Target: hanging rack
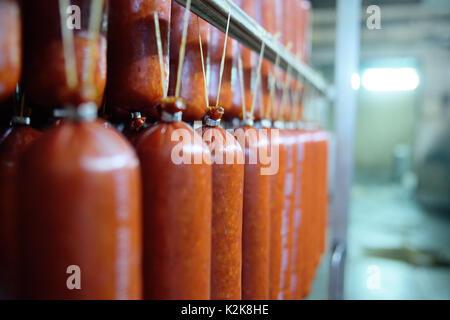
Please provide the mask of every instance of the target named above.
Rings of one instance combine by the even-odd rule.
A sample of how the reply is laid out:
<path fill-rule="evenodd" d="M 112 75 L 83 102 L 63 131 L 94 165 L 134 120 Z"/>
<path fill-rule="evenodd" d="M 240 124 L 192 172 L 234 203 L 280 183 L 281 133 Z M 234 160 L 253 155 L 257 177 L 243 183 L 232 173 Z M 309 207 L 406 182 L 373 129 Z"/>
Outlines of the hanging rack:
<path fill-rule="evenodd" d="M 259 53 L 263 43 L 265 44 L 264 57 L 274 63 L 279 55 L 279 66 L 287 72 L 288 68 L 291 74 L 299 79 L 307 82 L 331 100 L 331 91 L 329 86 L 322 76 L 306 64 L 300 61 L 260 25 L 235 4 L 229 0 L 192 0 L 191 7 L 191 11 L 219 29 L 225 32 L 228 18 L 229 7 L 231 11 L 231 17 L 229 29 L 229 35 L 255 52 Z M 185 7 L 187 0 L 175 0 Z"/>

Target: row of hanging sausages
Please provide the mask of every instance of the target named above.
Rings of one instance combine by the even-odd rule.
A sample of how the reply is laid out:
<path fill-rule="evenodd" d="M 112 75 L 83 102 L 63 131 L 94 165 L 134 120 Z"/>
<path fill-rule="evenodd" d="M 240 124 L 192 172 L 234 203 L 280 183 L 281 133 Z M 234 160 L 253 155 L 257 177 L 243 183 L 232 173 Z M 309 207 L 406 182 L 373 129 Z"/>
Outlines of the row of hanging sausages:
<path fill-rule="evenodd" d="M 8 298 L 58 299 L 300 299 L 308 295 L 315 270 L 325 249 L 327 198 L 327 134 L 322 130 L 295 126 L 302 118 L 302 84 L 266 60 L 262 65 L 259 85 L 257 79 L 259 56 L 189 12 L 174 0 L 70 0 L 15 1 L 0 0 L 0 97 L 1 107 L 12 105 L 16 115 L 8 128 L 0 133 L 0 288 Z M 282 41 L 300 59 L 308 61 L 309 1 L 237 0 L 238 5 L 272 34 L 280 32 Z M 268 150 L 278 159 L 278 169 L 274 175 L 262 175 L 260 170 L 267 166 L 260 158 L 255 164 L 250 159 L 253 148 L 263 153 Z M 182 159 L 204 159 L 200 164 L 175 163 L 172 156 L 179 143 L 172 136 L 184 131 Z M 61 122 L 52 117 L 50 126 L 37 121 L 30 127 L 28 116 L 32 108 L 33 115 L 48 111 L 63 115 Z M 245 137 L 237 139 L 220 125 L 221 119 L 229 126 L 239 123 L 234 129 Z M 102 106 L 102 112 L 118 129 L 92 115 Z M 195 130 L 187 123 L 203 119 L 203 126 Z M 225 164 L 218 161 L 219 156 L 235 161 Z M 226 142 L 217 149 L 218 136 Z M 18 82 L 21 90 L 14 94 Z M 65 5 L 75 5 L 66 11 Z"/>

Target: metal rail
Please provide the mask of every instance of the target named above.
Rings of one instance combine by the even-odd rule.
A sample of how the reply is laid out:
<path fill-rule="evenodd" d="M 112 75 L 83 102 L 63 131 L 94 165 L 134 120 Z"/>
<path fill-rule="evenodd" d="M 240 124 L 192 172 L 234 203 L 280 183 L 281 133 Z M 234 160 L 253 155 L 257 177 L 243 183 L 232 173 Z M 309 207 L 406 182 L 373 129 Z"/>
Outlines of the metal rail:
<path fill-rule="evenodd" d="M 264 54 L 265 58 L 275 63 L 278 54 L 279 57 L 279 64 L 282 69 L 287 70 L 289 66 L 290 73 L 294 76 L 307 82 L 328 97 L 330 97 L 331 92 L 328 85 L 321 75 L 316 72 L 306 64 L 300 61 L 279 42 L 274 39 L 266 30 L 231 1 L 229 0 L 192 0 L 191 7 L 191 11 L 221 30 L 225 32 L 229 10 L 231 10 L 231 16 L 229 30 L 229 35 L 255 52 L 259 53 L 263 42 L 265 46 Z M 185 7 L 187 0 L 175 0 Z"/>

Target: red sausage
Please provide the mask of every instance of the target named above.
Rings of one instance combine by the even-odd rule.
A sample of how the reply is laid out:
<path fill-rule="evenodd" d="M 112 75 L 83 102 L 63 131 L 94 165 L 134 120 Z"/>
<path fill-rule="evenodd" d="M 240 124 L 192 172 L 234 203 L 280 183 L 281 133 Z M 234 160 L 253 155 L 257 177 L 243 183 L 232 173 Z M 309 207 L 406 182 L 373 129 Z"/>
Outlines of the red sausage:
<path fill-rule="evenodd" d="M 286 162 L 287 152 L 285 144 L 283 142 L 283 135 L 279 134 L 278 139 L 271 139 L 271 145 L 277 145 L 279 149 L 278 162 L 279 160 L 279 169 L 277 173 L 271 176 L 270 210 L 271 225 L 270 246 L 270 299 L 283 299 L 283 282 L 284 278 L 282 269 L 283 249 L 283 222 L 286 222 L 283 216 L 284 212 L 284 200 L 286 173 Z M 269 129 L 270 131 L 279 129 Z"/>
<path fill-rule="evenodd" d="M 180 96 L 184 98 L 186 102 L 186 109 L 183 113 L 183 120 L 190 121 L 201 120 L 206 111 L 205 91 L 200 47 L 199 40 L 198 27 L 200 27 L 204 60 L 207 65 L 208 50 L 210 37 L 210 24 L 199 18 L 194 14 L 190 13 L 186 43 L 186 49 L 181 79 Z M 169 95 L 175 95 L 179 60 L 179 55 L 184 23 L 185 8 L 174 0 L 172 0 L 172 8 L 170 36 L 171 37 L 170 46 L 170 66 L 169 89 Z M 208 66 L 204 66 L 207 71 Z"/>
<path fill-rule="evenodd" d="M 0 3 L 0 102 L 14 93 L 15 88 L 20 76 L 21 70 L 21 33 L 20 12 L 18 4 L 16 0 L 2 0 Z"/>
<path fill-rule="evenodd" d="M 325 252 L 326 235 L 327 196 L 327 150 L 328 140 L 326 132 L 322 130 L 316 130 L 313 134 L 315 145 L 315 153 L 317 181 L 315 193 L 316 208 L 315 212 L 316 218 L 317 216 L 316 223 L 317 237 L 315 241 L 317 246 L 315 260 L 316 267 L 318 266 L 321 256 Z"/>
<path fill-rule="evenodd" d="M 38 1 L 22 1 L 24 35 L 23 86 L 29 102 L 47 109 L 59 108 L 68 104 L 76 106 L 86 102 L 94 102 L 101 106 L 106 80 L 106 40 L 103 32 L 101 33 L 97 43 L 91 44 L 87 31 L 90 14 L 90 1 L 78 0 L 70 1 L 74 5 L 78 5 L 81 9 L 81 30 L 74 30 L 74 37 L 75 55 L 78 83 L 72 90 L 68 85 L 66 79 L 66 71 L 65 58 L 61 33 L 59 6 L 59 0 L 42 0 Z M 91 46 L 95 55 L 94 63 L 93 84 L 85 78 L 87 61 L 91 55 Z"/>
<path fill-rule="evenodd" d="M 206 300 L 210 298 L 211 238 L 211 190 L 212 180 L 209 148 L 201 142 L 201 137 L 188 125 L 181 121 L 181 111 L 185 109 L 183 102 L 175 98 L 168 98 L 162 101 L 162 121 L 143 131 L 137 140 L 136 147 L 142 167 L 144 223 L 144 299 Z M 188 160 L 199 157 L 205 161 L 200 164 L 183 163 L 179 157 L 180 152 Z M 181 149 L 176 134 L 181 134 L 185 142 Z"/>
<path fill-rule="evenodd" d="M 21 170 L 19 177 L 21 191 L 20 212 L 20 264 L 21 278 L 20 297 L 28 299 L 141 299 L 141 197 L 140 172 L 137 157 L 127 141 L 118 134 L 116 130 L 104 128 L 101 124 L 94 122 L 67 122 L 50 129 L 24 153 L 20 163 Z M 77 285 L 75 279 L 77 271 L 69 266 L 79 267 L 81 272 L 81 290 L 68 288 L 72 285 Z"/>
<path fill-rule="evenodd" d="M 284 300 L 292 298 L 290 291 L 292 268 L 292 260 L 294 223 L 295 201 L 295 192 L 297 187 L 296 172 L 297 168 L 296 163 L 296 143 L 295 132 L 288 130 L 282 130 L 281 132 L 283 136 L 283 144 L 286 150 L 286 155 L 284 189 L 283 223 L 282 232 L 283 245 L 281 271 L 282 296 Z"/>
<path fill-rule="evenodd" d="M 270 175 L 261 175 L 261 170 L 264 166 L 261 162 L 259 157 L 257 163 L 250 163 L 251 151 L 255 149 L 259 153 L 264 152 L 269 146 L 268 139 L 260 135 L 260 131 L 250 127 L 244 127 L 235 131 L 235 135 L 240 137 L 238 140 L 243 148 L 246 160 L 244 170 L 244 191 L 243 214 L 243 232 L 242 255 L 243 259 L 242 278 L 242 299 L 247 300 L 269 299 L 269 265 L 270 243 Z M 258 133 L 259 138 L 250 133 L 252 131 Z"/>
<path fill-rule="evenodd" d="M 315 175 L 314 158 L 314 144 L 311 132 L 306 130 L 305 135 L 305 152 L 304 173 L 305 179 L 302 180 L 302 185 L 303 189 L 302 196 L 302 213 L 304 213 L 304 229 L 301 233 L 301 241 L 302 259 L 299 261 L 305 261 L 305 263 L 301 265 L 302 269 L 301 280 L 301 299 L 309 295 L 311 288 L 314 265 L 314 252 L 315 248 L 314 237 L 314 191 L 315 183 L 314 179 Z"/>
<path fill-rule="evenodd" d="M 42 133 L 28 126 L 22 125 L 15 125 L 8 129 L 6 133 L 0 140 L 0 181 L 3 181 L 0 185 L 0 287 L 6 288 L 6 298 L 14 298 L 17 294 L 18 243 L 18 219 L 17 200 L 21 194 L 17 189 L 19 168 L 18 167 L 18 162 L 21 155 Z"/>
<path fill-rule="evenodd" d="M 232 84 L 231 82 L 232 90 L 232 107 L 224 115 L 224 119 L 227 121 L 232 121 L 234 118 L 236 122 L 242 118 L 242 97 L 240 81 L 238 64 L 239 62 L 238 58 L 240 57 L 242 49 L 239 43 L 235 39 L 230 39 L 233 44 L 233 51 L 232 72 Z"/>
<path fill-rule="evenodd" d="M 261 23 L 265 30 L 273 35 L 277 33 L 275 20 L 273 16 L 275 10 L 275 6 L 279 4 L 275 1 L 271 0 L 260 0 L 261 19 Z M 267 113 L 268 107 L 272 104 L 270 92 L 269 80 L 269 76 L 273 71 L 274 66 L 271 62 L 265 59 L 262 64 L 261 73 L 261 81 L 262 99 L 261 103 L 265 113 Z M 270 117 L 270 115 L 265 114 L 264 118 Z"/>
<path fill-rule="evenodd" d="M 241 44 L 241 53 L 243 69 L 244 94 L 246 109 L 251 110 L 253 103 L 253 90 L 254 82 L 256 77 L 254 73 L 255 73 L 258 63 L 258 54 Z M 258 4 L 256 0 L 241 0 L 241 7 L 243 11 L 249 15 L 253 19 L 257 20 L 259 14 L 258 10 Z M 257 99 L 255 106 L 254 114 L 256 119 L 259 119 L 260 112 L 259 109 L 258 101 Z M 242 111 L 242 101 L 239 102 Z M 239 82 L 236 84 L 240 86 Z"/>
<path fill-rule="evenodd" d="M 211 37 L 209 45 L 210 65 L 209 96 L 209 105 L 216 105 L 218 91 L 219 89 L 219 85 L 221 62 L 224 48 L 225 38 L 225 33 L 222 31 L 212 26 L 211 29 Z M 234 53 L 236 49 L 233 47 L 237 46 L 237 42 L 231 40 L 231 38 L 228 38 L 225 56 L 223 73 L 219 99 L 220 105 L 224 110 L 226 114 L 232 110 L 233 106 L 232 79 L 232 72 Z"/>
<path fill-rule="evenodd" d="M 122 0 L 120 1 L 111 1 L 109 15 L 108 48 L 108 66 L 107 99 L 108 104 L 113 110 L 116 115 L 126 115 L 130 112 L 139 111 L 146 115 L 157 116 L 155 107 L 164 95 L 168 84 L 169 74 L 169 31 L 172 0 Z M 156 10 L 158 14 L 163 52 L 165 83 L 161 83 L 161 74 L 155 30 L 154 11 Z"/>
<path fill-rule="evenodd" d="M 211 300 L 223 300 L 228 299 L 237 300 L 241 299 L 242 239 L 242 214 L 244 183 L 244 174 L 243 153 L 240 145 L 231 134 L 218 125 L 223 112 L 222 108 L 211 107 L 205 119 L 202 129 L 203 139 L 211 149 L 213 163 L 212 168 L 212 228 L 211 283 Z"/>
<path fill-rule="evenodd" d="M 292 262 L 291 274 L 290 295 L 291 299 L 299 299 L 301 295 L 301 287 L 302 283 L 301 274 L 301 269 L 305 262 L 303 258 L 303 238 L 305 219 L 304 204 L 302 201 L 302 197 L 305 186 L 305 158 L 305 137 L 303 132 L 299 130 L 292 131 L 295 136 L 296 149 L 295 156 L 296 172 L 295 179 L 297 184 L 295 190 L 294 206 L 293 227 L 292 249 L 291 264 Z"/>

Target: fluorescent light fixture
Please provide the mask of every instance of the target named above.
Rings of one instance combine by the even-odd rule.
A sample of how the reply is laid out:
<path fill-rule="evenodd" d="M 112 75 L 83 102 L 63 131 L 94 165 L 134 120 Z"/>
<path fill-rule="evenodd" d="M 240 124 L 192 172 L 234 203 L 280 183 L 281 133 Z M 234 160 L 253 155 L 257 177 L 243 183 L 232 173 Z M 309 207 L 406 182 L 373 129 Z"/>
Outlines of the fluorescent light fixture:
<path fill-rule="evenodd" d="M 364 88 L 370 91 L 410 91 L 414 90 L 418 87 L 419 83 L 419 76 L 415 68 L 372 68 L 365 71 L 362 77 L 362 83 Z"/>
<path fill-rule="evenodd" d="M 354 91 L 359 90 L 361 82 L 360 77 L 358 73 L 353 73 L 351 77 L 351 84 Z"/>

